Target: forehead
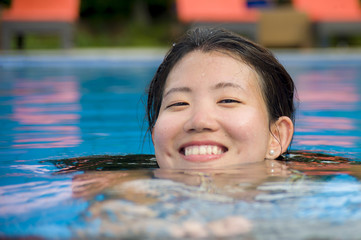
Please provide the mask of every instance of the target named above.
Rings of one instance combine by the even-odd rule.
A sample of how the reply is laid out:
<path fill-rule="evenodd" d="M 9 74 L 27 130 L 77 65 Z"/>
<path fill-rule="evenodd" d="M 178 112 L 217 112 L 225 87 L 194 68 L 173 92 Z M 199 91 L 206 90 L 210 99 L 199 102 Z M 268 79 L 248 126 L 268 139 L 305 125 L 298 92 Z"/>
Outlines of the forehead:
<path fill-rule="evenodd" d="M 222 82 L 235 82 L 239 83 L 245 87 L 256 87 L 257 90 L 261 90 L 261 81 L 257 72 L 248 64 L 243 61 L 240 57 L 225 51 L 214 51 L 204 52 L 200 50 L 196 50 L 187 54 L 174 65 L 167 77 L 164 89 L 165 91 L 168 87 L 180 85 L 179 87 L 185 84 L 191 84 L 197 82 L 197 83 L 208 84 Z"/>

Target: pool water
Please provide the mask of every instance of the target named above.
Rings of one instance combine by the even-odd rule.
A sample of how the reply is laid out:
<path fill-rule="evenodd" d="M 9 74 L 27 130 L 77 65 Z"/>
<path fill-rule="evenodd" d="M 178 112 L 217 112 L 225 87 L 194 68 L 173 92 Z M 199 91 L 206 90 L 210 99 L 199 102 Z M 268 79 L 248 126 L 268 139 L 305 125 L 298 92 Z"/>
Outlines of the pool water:
<path fill-rule="evenodd" d="M 287 162 L 269 161 L 241 166 L 237 169 L 212 171 L 169 171 L 158 169 L 144 120 L 144 91 L 162 59 L 164 52 L 154 54 L 130 55 L 119 54 L 115 55 L 6 55 L 0 56 L 0 231 L 0 237 L 36 237 L 48 239 L 113 238 L 158 239 L 162 238 L 299 239 L 361 239 L 361 53 L 335 52 L 277 52 L 277 56 L 293 77 L 298 90 L 299 102 L 296 121 L 296 132 Z"/>

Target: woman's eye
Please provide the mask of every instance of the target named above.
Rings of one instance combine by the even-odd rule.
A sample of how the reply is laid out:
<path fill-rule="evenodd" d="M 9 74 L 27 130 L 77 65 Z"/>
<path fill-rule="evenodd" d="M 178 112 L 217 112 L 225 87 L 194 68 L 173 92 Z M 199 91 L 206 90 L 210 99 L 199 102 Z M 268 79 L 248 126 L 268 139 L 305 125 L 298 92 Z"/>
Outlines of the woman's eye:
<path fill-rule="evenodd" d="M 233 99 L 224 99 L 222 100 L 221 100 L 217 103 L 242 103 L 240 101 Z"/>
<path fill-rule="evenodd" d="M 177 102 L 172 104 L 171 104 L 166 107 L 167 108 L 175 107 L 182 106 L 190 105 L 186 102 Z"/>

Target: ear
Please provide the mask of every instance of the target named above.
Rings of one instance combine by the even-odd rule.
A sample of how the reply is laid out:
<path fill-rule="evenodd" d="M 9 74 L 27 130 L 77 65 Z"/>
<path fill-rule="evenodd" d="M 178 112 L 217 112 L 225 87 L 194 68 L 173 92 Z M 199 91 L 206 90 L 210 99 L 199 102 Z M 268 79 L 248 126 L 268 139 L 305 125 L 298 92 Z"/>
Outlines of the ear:
<path fill-rule="evenodd" d="M 292 121 L 289 117 L 283 116 L 282 115 L 277 121 L 272 124 L 271 128 L 270 139 L 268 149 L 266 156 L 266 159 L 275 159 L 278 157 L 287 150 L 288 147 L 291 142 L 293 136 L 294 130 L 294 126 Z"/>

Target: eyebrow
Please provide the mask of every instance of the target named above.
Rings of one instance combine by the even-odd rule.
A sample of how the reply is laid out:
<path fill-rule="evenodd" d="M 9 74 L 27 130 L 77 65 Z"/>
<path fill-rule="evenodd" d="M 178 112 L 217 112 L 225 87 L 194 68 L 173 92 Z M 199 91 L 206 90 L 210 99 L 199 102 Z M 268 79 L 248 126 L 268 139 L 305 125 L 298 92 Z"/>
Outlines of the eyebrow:
<path fill-rule="evenodd" d="M 227 87 L 234 88 L 235 88 L 243 90 L 245 89 L 240 85 L 235 83 L 229 82 L 221 82 L 217 84 L 214 87 L 214 89 L 229 88 Z"/>
<path fill-rule="evenodd" d="M 188 87 L 179 87 L 175 88 L 172 88 L 165 93 L 163 97 L 164 98 L 170 94 L 176 92 L 191 92 L 192 90 Z"/>
<path fill-rule="evenodd" d="M 219 82 L 221 83 L 217 83 L 212 89 L 216 90 L 226 88 L 235 88 L 243 90 L 245 89 L 240 85 L 235 83 L 229 82 Z M 163 98 L 164 98 L 170 94 L 176 92 L 185 92 L 187 93 L 192 92 L 191 88 L 187 87 L 175 87 L 177 88 L 172 88 L 167 91 L 164 95 Z"/>

